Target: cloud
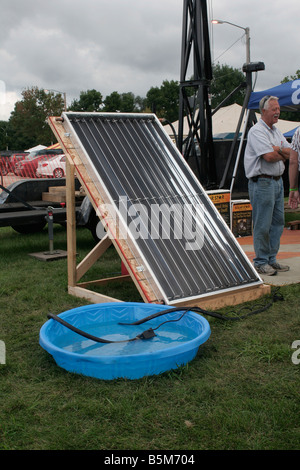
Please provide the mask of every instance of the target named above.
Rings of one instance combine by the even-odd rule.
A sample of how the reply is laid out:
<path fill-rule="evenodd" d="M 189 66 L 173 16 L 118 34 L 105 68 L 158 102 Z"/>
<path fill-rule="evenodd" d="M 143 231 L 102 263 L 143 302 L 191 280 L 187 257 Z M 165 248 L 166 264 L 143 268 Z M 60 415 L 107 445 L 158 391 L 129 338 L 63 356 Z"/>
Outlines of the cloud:
<path fill-rule="evenodd" d="M 14 107 L 15 102 L 20 99 L 20 97 L 17 93 L 13 92 L 7 92 L 6 89 L 4 82 L 0 81 L 0 121 L 3 120 L 3 121 L 7 120 L 11 112 Z"/>
<path fill-rule="evenodd" d="M 53 0 L 49 3 L 38 0 L 2 0 L 0 23 L 0 79 L 5 83 L 6 91 L 20 97 L 23 89 L 33 86 L 66 92 L 68 104 L 83 91 L 94 88 L 101 92 L 104 97 L 113 92 L 132 92 L 143 97 L 152 86 L 160 86 L 163 80 L 179 80 L 180 72 L 183 6 L 183 0 L 71 0 Z M 277 85 L 285 76 L 294 74 L 299 67 L 296 62 L 299 49 L 298 20 L 296 13 L 299 9 L 297 0 L 288 0 L 283 4 L 277 0 L 273 0 L 271 8 L 268 2 L 251 0 L 251 6 L 245 5 L 238 0 L 207 0 L 212 58 L 241 70 L 246 54 L 246 48 L 242 30 L 226 24 L 211 26 L 209 21 L 214 17 L 250 28 L 251 42 L 251 60 L 265 62 L 266 70 L 258 73 L 257 86 L 261 89 Z M 3 106 L 0 111 L 4 114 Z"/>
<path fill-rule="evenodd" d="M 256 89 L 262 90 L 279 84 L 284 77 L 294 74 L 299 67 L 296 61 L 297 54 L 300 44 L 297 22 L 295 15 L 299 10 L 299 0 L 287 0 L 284 4 L 278 0 L 273 0 L 272 4 L 258 0 L 251 0 L 250 4 L 243 6 L 239 0 L 230 0 L 226 2 L 222 0 L 212 0 L 213 10 L 212 14 L 214 18 L 230 22 L 243 27 L 250 27 L 250 43 L 251 61 L 261 61 L 265 63 L 265 71 L 258 73 Z M 240 69 L 246 57 L 245 37 L 239 41 L 243 34 L 242 30 L 227 24 L 215 25 L 211 28 L 213 40 L 213 46 L 214 58 L 229 49 L 220 59 L 220 63 L 225 63 Z M 230 47 L 236 40 L 238 41 L 234 46 Z"/>

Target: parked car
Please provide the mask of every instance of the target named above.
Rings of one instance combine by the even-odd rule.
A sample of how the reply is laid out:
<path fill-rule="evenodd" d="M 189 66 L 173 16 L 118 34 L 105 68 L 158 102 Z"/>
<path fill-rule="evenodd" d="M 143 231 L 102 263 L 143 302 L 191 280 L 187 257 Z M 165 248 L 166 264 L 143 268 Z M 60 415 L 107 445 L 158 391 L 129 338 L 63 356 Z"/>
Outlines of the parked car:
<path fill-rule="evenodd" d="M 36 177 L 36 172 L 38 164 L 41 161 L 47 160 L 54 156 L 58 154 L 62 154 L 64 150 L 60 149 L 43 149 L 45 150 L 34 151 L 30 153 L 22 160 L 18 162 L 15 166 L 15 174 L 19 176 L 23 176 L 32 178 Z"/>
<path fill-rule="evenodd" d="M 8 162 L 8 168 L 9 172 L 11 172 L 15 173 L 15 167 L 18 162 L 22 160 L 28 155 L 29 155 L 29 152 L 24 152 L 20 153 L 16 153 L 10 156 Z"/>
<path fill-rule="evenodd" d="M 54 156 L 48 160 L 40 161 L 38 164 L 36 174 L 37 177 L 48 177 L 61 178 L 65 176 L 66 170 L 66 158 L 64 154 L 62 155 Z"/>
<path fill-rule="evenodd" d="M 5 158 L 0 156 L 0 175 L 5 176 L 8 172 L 6 159 Z"/>

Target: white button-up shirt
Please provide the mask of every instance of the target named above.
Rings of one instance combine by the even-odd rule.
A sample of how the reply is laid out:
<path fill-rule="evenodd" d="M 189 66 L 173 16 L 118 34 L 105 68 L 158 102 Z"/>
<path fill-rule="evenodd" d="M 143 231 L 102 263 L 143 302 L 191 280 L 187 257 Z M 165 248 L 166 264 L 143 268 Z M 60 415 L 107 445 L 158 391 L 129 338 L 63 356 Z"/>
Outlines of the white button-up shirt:
<path fill-rule="evenodd" d="M 271 129 L 261 118 L 248 132 L 247 141 L 244 157 L 244 162 L 245 174 L 248 179 L 263 174 L 274 176 L 280 176 L 283 174 L 285 167 L 283 161 L 273 162 L 274 163 L 268 162 L 261 156 L 274 151 L 273 146 L 286 147 L 290 147 L 290 145 L 285 138 L 280 130 L 273 125 Z"/>

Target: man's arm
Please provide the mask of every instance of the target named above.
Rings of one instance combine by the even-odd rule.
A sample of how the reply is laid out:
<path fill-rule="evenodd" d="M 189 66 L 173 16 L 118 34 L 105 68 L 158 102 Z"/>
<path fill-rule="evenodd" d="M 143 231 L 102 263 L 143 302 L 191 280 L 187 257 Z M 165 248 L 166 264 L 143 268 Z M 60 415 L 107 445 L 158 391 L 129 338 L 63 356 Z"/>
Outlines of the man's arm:
<path fill-rule="evenodd" d="M 287 160 L 290 158 L 290 149 L 291 151 L 290 147 L 280 147 L 278 153 L 282 156 L 283 156 L 284 159 Z"/>
<path fill-rule="evenodd" d="M 298 181 L 298 154 L 295 150 L 291 149 L 290 151 L 289 172 L 289 183 L 290 187 L 289 198 L 289 206 L 294 209 L 298 207 L 299 200 Z"/>
<path fill-rule="evenodd" d="M 289 160 L 290 152 L 290 148 L 286 147 L 282 148 L 278 146 L 273 146 L 273 152 L 268 152 L 261 156 L 269 163 L 274 163 L 279 161 L 283 161 L 284 163 L 288 158 Z"/>

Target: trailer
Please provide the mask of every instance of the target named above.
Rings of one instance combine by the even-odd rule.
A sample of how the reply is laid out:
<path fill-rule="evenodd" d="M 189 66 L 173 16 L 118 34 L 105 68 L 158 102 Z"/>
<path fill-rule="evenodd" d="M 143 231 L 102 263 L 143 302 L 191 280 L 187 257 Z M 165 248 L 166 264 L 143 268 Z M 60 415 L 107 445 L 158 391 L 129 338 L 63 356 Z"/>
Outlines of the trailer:
<path fill-rule="evenodd" d="M 25 179 L 17 181 L 6 187 L 1 186 L 2 191 L 0 195 L 0 228 L 9 226 L 19 233 L 23 234 L 27 234 L 39 232 L 43 230 L 47 223 L 47 218 L 50 210 L 53 217 L 53 223 L 64 225 L 66 222 L 66 217 L 65 178 L 57 178 L 55 179 Z M 97 234 L 97 226 L 99 219 L 96 215 L 91 203 L 81 190 L 79 181 L 75 178 L 75 200 L 76 222 L 77 226 L 83 226 L 89 229 L 95 240 L 99 241 Z"/>

